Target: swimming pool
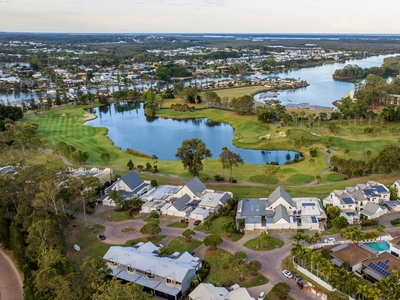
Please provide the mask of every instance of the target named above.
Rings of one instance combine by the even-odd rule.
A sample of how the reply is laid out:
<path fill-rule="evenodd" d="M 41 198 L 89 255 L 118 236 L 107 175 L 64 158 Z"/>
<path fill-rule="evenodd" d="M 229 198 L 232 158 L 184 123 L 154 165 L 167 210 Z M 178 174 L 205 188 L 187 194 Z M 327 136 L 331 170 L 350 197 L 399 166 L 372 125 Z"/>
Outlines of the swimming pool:
<path fill-rule="evenodd" d="M 375 250 L 380 252 L 381 251 L 388 251 L 390 248 L 389 244 L 387 242 L 383 241 L 379 242 L 364 243 L 365 246 L 366 245 Z"/>

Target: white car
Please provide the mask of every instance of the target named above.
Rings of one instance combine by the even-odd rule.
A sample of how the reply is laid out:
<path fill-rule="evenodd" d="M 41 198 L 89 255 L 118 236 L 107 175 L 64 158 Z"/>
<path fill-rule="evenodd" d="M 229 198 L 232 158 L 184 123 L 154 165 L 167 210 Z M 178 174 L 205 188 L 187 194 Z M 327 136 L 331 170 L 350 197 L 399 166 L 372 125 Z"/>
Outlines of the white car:
<path fill-rule="evenodd" d="M 288 278 L 292 278 L 292 273 L 291 272 L 287 270 L 283 270 L 282 272 L 284 276 L 286 276 Z"/>
<path fill-rule="evenodd" d="M 258 300 L 263 300 L 265 297 L 265 292 L 261 292 L 259 296 L 258 295 Z"/>
<path fill-rule="evenodd" d="M 330 238 L 326 238 L 324 239 L 324 243 L 336 242 L 334 241 L 336 241 L 335 238 L 331 237 Z"/>

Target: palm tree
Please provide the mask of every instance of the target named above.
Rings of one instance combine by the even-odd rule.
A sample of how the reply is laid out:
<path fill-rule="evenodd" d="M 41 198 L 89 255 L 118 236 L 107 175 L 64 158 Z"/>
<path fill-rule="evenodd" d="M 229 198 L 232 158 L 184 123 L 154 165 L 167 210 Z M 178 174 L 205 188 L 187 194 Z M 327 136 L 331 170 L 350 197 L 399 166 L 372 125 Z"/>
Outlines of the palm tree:
<path fill-rule="evenodd" d="M 201 283 L 202 279 L 200 274 L 199 273 L 195 275 L 191 280 L 191 285 L 194 287 L 198 286 Z"/>
<path fill-rule="evenodd" d="M 110 194 L 108 196 L 116 205 L 117 209 L 119 209 L 121 207 L 124 200 L 123 196 L 116 190 L 112 190 Z"/>
<path fill-rule="evenodd" d="M 361 295 L 363 300 L 366 298 L 364 297 L 368 295 L 368 287 L 367 285 L 363 285 L 359 284 L 356 289 L 357 295 Z"/>
<path fill-rule="evenodd" d="M 382 225 L 378 225 L 377 227 L 376 225 L 376 230 L 378 231 L 380 239 L 381 241 L 381 235 L 385 230 L 386 227 Z"/>

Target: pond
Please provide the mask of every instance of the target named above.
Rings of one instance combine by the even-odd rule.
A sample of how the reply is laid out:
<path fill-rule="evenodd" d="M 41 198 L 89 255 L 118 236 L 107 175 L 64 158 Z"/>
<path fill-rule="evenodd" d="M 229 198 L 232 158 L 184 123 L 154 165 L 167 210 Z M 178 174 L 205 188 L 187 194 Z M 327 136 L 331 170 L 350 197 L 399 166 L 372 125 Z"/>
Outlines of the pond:
<path fill-rule="evenodd" d="M 85 123 L 86 125 L 107 128 L 108 132 L 107 136 L 113 141 L 116 146 L 124 150 L 130 148 L 151 155 L 155 154 L 160 160 L 178 160 L 175 156 L 177 150 L 185 139 L 197 138 L 202 140 L 211 151 L 213 158 L 218 158 L 222 151 L 222 147 L 226 147 L 236 153 L 240 154 L 244 161 L 251 164 L 262 164 L 272 162 L 278 162 L 280 165 L 301 155 L 297 152 L 284 150 L 254 150 L 239 148 L 235 147 L 232 143 L 232 139 L 234 135 L 234 129 L 227 123 L 214 122 L 206 118 L 188 119 L 179 119 L 147 118 L 144 114 L 143 105 L 137 106 L 131 102 L 120 103 L 89 109 L 88 111 L 94 114 L 98 117 Z"/>

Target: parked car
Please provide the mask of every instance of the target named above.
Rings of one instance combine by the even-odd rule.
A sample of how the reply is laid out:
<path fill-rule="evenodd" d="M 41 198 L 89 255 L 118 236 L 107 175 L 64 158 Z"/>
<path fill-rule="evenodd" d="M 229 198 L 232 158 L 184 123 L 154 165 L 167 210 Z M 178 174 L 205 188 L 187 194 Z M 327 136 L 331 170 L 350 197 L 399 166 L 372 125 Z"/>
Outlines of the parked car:
<path fill-rule="evenodd" d="M 284 276 L 286 276 L 288 278 L 292 278 L 292 276 L 293 276 L 291 272 L 287 270 L 283 270 L 282 272 Z"/>
<path fill-rule="evenodd" d="M 324 243 L 336 242 L 334 241 L 336 241 L 335 238 L 331 237 L 330 238 L 326 238 L 324 239 Z"/>
<path fill-rule="evenodd" d="M 194 223 L 195 226 L 199 225 L 201 222 L 201 220 L 195 220 Z"/>
<path fill-rule="evenodd" d="M 107 237 L 103 234 L 99 234 L 98 237 L 100 240 L 105 240 L 106 238 Z"/>
<path fill-rule="evenodd" d="M 258 297 L 258 300 L 263 300 L 265 297 L 265 292 L 261 292 Z"/>
<path fill-rule="evenodd" d="M 296 274 L 294 277 L 295 280 L 298 281 L 302 280 L 303 278 L 300 274 Z"/>

